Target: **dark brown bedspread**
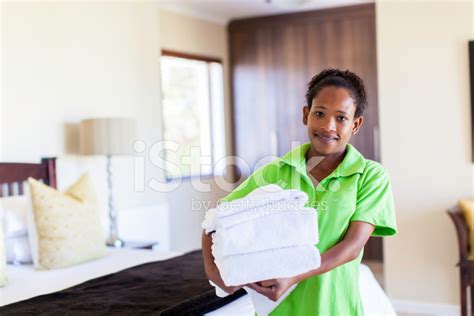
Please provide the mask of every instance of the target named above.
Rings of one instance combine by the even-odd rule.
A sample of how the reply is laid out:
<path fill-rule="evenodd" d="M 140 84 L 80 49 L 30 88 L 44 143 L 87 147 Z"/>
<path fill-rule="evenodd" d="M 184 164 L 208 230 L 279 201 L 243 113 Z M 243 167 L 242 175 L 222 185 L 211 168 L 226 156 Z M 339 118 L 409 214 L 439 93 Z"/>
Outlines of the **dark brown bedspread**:
<path fill-rule="evenodd" d="M 204 272 L 201 251 L 194 251 L 178 257 L 162 261 L 143 264 L 109 275 L 94 279 L 65 290 L 15 303 L 0 308 L 0 315 L 200 315 L 223 306 L 245 294 L 243 289 L 225 298 L 215 296 L 213 287 L 209 284 Z M 35 284 L 24 284 L 26 288 Z"/>

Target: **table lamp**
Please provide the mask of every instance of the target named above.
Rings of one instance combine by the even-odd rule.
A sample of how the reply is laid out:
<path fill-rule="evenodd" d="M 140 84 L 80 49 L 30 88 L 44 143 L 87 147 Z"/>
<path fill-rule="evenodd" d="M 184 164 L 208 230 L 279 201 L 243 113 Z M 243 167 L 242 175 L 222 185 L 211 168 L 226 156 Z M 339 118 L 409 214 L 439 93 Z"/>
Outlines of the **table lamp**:
<path fill-rule="evenodd" d="M 80 143 L 80 153 L 84 155 L 105 155 L 107 162 L 107 172 L 108 190 L 109 194 L 108 198 L 109 224 L 110 229 L 106 244 L 113 247 L 124 247 L 124 242 L 118 237 L 117 222 L 117 213 L 113 206 L 112 185 L 111 157 L 114 155 L 131 155 L 133 152 L 133 142 L 136 137 L 136 120 L 128 118 L 95 118 L 81 120 L 79 129 Z"/>

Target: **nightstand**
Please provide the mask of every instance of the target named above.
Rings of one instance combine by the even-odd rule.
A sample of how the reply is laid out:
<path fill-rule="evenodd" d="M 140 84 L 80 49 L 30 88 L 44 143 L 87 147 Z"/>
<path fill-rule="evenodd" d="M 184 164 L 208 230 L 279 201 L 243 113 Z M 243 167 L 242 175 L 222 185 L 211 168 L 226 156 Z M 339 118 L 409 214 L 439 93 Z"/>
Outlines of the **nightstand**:
<path fill-rule="evenodd" d="M 121 248 L 134 249 L 142 249 L 153 250 L 153 247 L 158 245 L 160 243 L 156 241 L 144 242 L 125 241 L 124 244 L 125 245 Z"/>
<path fill-rule="evenodd" d="M 119 238 L 126 242 L 129 241 L 159 241 L 159 243 L 153 247 L 154 250 L 169 251 L 170 247 L 170 224 L 169 209 L 167 203 L 158 203 L 156 204 L 134 207 L 120 210 L 118 217 L 118 232 Z"/>

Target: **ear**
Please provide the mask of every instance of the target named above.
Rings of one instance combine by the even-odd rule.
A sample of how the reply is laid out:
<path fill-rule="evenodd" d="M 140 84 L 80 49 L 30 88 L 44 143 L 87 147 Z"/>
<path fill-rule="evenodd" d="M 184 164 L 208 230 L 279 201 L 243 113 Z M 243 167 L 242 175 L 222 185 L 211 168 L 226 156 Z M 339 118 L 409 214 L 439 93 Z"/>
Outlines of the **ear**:
<path fill-rule="evenodd" d="M 306 125 L 307 125 L 309 112 L 310 112 L 310 108 L 309 107 L 305 105 L 304 107 L 303 105 L 303 124 Z"/>
<path fill-rule="evenodd" d="M 357 117 L 359 118 L 354 119 L 353 123 L 352 132 L 353 135 L 357 134 L 357 133 L 362 125 L 364 121 L 364 117 L 362 116 Z"/>

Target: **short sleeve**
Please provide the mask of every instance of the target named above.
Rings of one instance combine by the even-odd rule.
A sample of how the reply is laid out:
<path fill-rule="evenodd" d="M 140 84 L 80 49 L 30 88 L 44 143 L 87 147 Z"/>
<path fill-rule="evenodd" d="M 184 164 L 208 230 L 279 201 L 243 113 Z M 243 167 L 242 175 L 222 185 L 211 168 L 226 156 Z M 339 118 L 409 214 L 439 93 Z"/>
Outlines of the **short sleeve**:
<path fill-rule="evenodd" d="M 372 161 L 367 161 L 367 165 L 362 175 L 358 185 L 356 210 L 349 221 L 361 221 L 370 223 L 375 226 L 372 236 L 388 236 L 395 235 L 397 231 L 395 214 L 393 196 L 389 175 L 381 165 Z"/>
<path fill-rule="evenodd" d="M 252 173 L 249 177 L 230 193 L 225 197 L 220 199 L 220 202 L 227 202 L 244 197 L 257 188 L 264 186 L 268 184 L 275 183 L 278 176 L 278 162 L 274 161 L 267 164 L 261 167 Z"/>

